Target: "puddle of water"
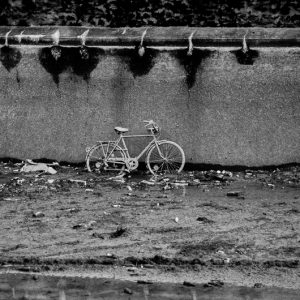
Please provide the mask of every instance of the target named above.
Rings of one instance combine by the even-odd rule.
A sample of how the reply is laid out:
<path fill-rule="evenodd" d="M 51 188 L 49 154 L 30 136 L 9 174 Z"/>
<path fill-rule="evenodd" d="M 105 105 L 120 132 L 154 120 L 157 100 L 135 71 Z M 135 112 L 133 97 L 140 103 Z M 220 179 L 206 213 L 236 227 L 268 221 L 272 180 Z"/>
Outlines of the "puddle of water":
<path fill-rule="evenodd" d="M 279 288 L 268 288 L 264 287 L 260 288 L 238 287 L 229 286 L 215 287 L 205 287 L 204 285 L 186 286 L 182 284 L 156 283 L 150 284 L 127 281 L 94 278 L 64 277 L 55 277 L 24 274 L 0 274 L 0 299 L 56 299 L 60 300 L 79 299 L 83 299 L 90 300 L 94 299 L 121 300 L 133 300 L 137 299 L 154 300 L 181 300 L 185 299 L 198 300 L 198 299 L 229 300 L 241 299 L 250 300 L 278 300 L 285 299 L 290 300 L 299 299 L 299 291 Z"/>

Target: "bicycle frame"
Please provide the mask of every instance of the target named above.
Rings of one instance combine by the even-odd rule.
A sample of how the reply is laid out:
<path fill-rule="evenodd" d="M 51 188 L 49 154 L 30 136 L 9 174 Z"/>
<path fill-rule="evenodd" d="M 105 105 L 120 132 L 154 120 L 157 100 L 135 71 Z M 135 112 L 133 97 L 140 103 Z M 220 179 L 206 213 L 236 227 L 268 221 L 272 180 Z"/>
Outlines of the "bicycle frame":
<path fill-rule="evenodd" d="M 155 175 L 160 172 L 164 173 L 178 173 L 182 171 L 185 161 L 185 157 L 183 149 L 177 144 L 172 141 L 160 139 L 160 130 L 158 126 L 153 120 L 145 121 L 143 122 L 148 124 L 144 126 L 150 131 L 146 134 L 132 134 L 134 135 L 125 134 L 128 130 L 121 127 L 115 127 L 118 137 L 114 140 L 104 140 L 99 141 L 90 148 L 87 148 L 86 164 L 89 172 L 98 171 L 102 169 L 106 171 L 113 171 L 130 172 L 138 168 L 140 159 L 145 156 L 146 167 L 148 168 L 149 172 Z M 138 147 L 132 148 L 130 142 L 127 148 L 127 140 L 132 138 L 143 141 L 142 148 Z M 144 140 L 145 137 L 148 141 Z"/>
<path fill-rule="evenodd" d="M 147 151 L 149 151 L 152 146 L 156 146 L 161 156 L 161 152 L 158 146 L 158 145 L 160 141 L 155 134 L 151 133 L 152 134 L 138 135 L 123 135 L 121 132 L 120 135 L 118 139 L 114 141 L 108 141 L 109 143 L 113 143 L 113 147 L 107 157 L 108 157 L 108 162 L 116 162 L 116 160 L 112 157 L 111 156 L 117 147 L 120 147 L 123 152 L 124 152 L 126 159 L 127 160 L 133 159 L 138 161 Z M 129 151 L 126 144 L 125 139 L 135 138 L 136 137 L 152 137 L 152 139 L 146 146 L 137 156 L 133 157 L 130 156 Z M 117 160 L 120 161 L 119 157 Z M 126 164 L 126 160 L 124 163 Z"/>

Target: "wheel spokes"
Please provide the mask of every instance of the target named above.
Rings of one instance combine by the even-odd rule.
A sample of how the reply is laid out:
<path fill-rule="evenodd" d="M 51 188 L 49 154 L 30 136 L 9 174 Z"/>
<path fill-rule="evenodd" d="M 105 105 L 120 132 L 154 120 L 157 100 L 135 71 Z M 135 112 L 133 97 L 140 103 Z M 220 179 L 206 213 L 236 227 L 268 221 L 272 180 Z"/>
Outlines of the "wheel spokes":
<path fill-rule="evenodd" d="M 88 155 L 87 160 L 87 166 L 89 171 L 98 171 L 105 166 L 105 167 L 110 169 L 111 170 L 115 170 L 119 171 L 122 167 L 124 169 L 125 161 L 124 153 L 114 144 L 110 142 L 102 142 L 93 148 Z"/>
<path fill-rule="evenodd" d="M 183 159 L 181 151 L 175 145 L 167 143 L 158 146 L 159 150 L 156 148 L 152 149 L 151 157 L 149 157 L 149 162 L 150 166 L 153 169 L 157 168 L 156 173 L 159 172 L 173 173 L 178 171 L 181 167 Z"/>

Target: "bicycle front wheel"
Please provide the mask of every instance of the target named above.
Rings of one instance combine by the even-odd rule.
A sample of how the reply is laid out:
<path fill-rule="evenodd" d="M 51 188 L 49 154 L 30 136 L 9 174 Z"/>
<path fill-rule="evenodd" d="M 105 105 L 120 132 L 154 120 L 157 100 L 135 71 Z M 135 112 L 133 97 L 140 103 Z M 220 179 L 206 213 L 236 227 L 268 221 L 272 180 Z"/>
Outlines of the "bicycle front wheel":
<path fill-rule="evenodd" d="M 159 142 L 158 146 L 152 147 L 149 152 L 146 160 L 147 166 L 150 172 L 155 175 L 160 174 L 176 174 L 181 172 L 184 166 L 185 162 L 185 155 L 183 149 L 177 144 L 173 142 L 169 141 L 162 141 L 164 142 Z"/>
<path fill-rule="evenodd" d="M 115 146 L 114 142 L 100 142 L 100 143 L 92 147 L 87 154 L 86 159 L 86 165 L 89 172 L 100 172 L 104 170 L 120 171 L 126 168 L 125 159 L 125 155 L 123 151 L 120 146 Z"/>

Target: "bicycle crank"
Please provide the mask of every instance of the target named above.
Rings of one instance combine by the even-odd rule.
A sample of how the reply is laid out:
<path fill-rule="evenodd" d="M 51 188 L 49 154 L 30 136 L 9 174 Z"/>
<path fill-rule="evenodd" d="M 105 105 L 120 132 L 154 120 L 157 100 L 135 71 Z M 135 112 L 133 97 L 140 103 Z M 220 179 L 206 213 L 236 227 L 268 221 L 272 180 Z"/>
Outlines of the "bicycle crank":
<path fill-rule="evenodd" d="M 130 158 L 132 159 L 128 159 L 126 163 L 128 170 L 131 171 L 137 169 L 137 168 L 139 164 L 138 160 L 134 158 Z"/>

